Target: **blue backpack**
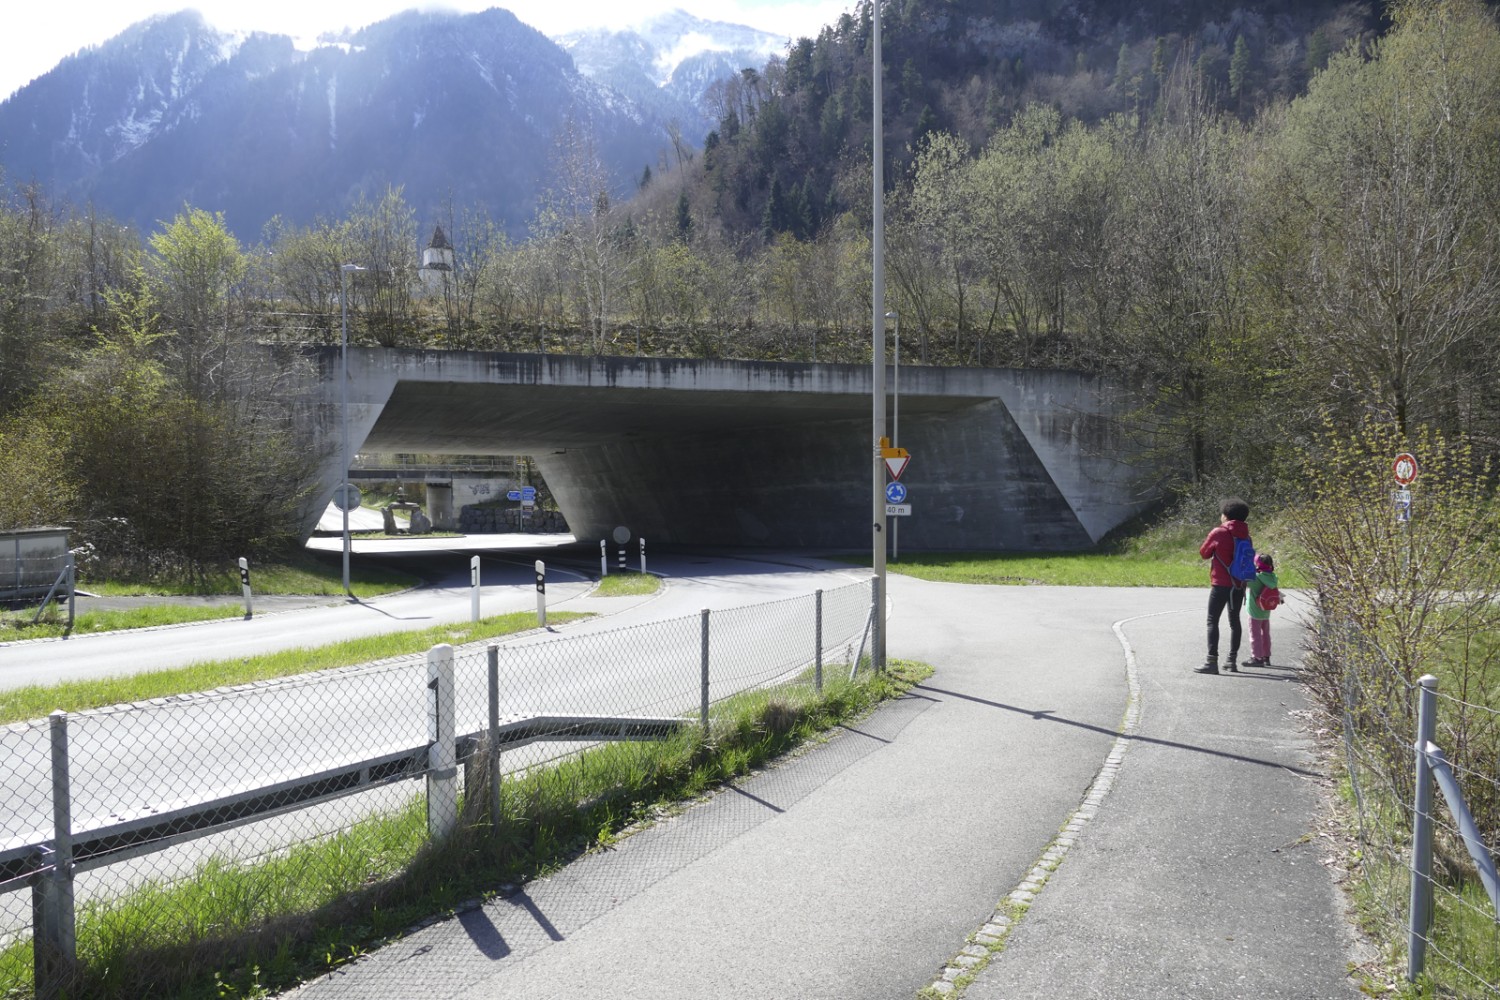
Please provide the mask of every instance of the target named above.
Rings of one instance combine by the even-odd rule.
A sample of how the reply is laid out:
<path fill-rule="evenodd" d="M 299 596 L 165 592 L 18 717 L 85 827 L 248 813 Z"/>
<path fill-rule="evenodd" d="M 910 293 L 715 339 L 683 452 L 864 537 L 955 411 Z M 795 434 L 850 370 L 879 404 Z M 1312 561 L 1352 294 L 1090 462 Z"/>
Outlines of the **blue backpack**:
<path fill-rule="evenodd" d="M 1227 568 L 1230 576 L 1237 581 L 1247 581 L 1255 578 L 1257 574 L 1255 563 L 1256 553 L 1250 540 L 1236 537 L 1233 558 Z"/>

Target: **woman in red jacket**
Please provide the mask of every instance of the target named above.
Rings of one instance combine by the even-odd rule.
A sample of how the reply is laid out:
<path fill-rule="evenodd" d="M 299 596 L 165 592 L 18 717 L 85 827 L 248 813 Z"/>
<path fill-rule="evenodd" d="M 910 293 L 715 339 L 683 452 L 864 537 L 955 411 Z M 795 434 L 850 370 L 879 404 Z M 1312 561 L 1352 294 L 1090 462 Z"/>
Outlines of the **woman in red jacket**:
<path fill-rule="evenodd" d="M 1200 548 L 1200 557 L 1209 561 L 1210 587 L 1207 622 L 1207 657 L 1202 665 L 1194 668 L 1195 673 L 1218 674 L 1219 617 L 1226 607 L 1229 613 L 1230 647 L 1223 668 L 1226 672 L 1237 672 L 1237 656 L 1242 636 L 1241 612 L 1245 596 L 1244 582 L 1235 580 L 1228 570 L 1234 556 L 1235 539 L 1251 539 L 1246 522 L 1249 512 L 1249 504 L 1238 498 L 1228 498 L 1221 505 L 1220 525 L 1210 531 Z"/>

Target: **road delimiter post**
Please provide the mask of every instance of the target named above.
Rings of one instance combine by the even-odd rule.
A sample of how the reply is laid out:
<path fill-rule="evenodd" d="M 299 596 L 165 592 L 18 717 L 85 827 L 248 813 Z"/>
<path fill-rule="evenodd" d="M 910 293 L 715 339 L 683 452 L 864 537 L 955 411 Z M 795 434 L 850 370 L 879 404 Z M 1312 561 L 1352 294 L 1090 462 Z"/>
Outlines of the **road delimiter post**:
<path fill-rule="evenodd" d="M 537 597 L 537 607 L 538 627 L 546 628 L 545 566 L 544 560 L 536 560 L 534 566 Z"/>

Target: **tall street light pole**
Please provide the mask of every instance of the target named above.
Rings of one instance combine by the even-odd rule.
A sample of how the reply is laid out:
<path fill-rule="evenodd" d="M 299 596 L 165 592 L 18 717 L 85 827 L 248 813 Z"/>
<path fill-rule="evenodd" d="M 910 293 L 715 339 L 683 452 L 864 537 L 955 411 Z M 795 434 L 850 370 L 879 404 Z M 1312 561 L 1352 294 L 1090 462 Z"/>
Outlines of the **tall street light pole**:
<path fill-rule="evenodd" d="M 872 429 L 874 438 L 872 500 L 872 562 L 874 573 L 872 588 L 872 667 L 879 672 L 886 665 L 886 640 L 884 623 L 886 570 L 885 520 L 883 433 L 884 429 L 885 309 L 883 178 L 883 62 L 881 32 L 881 0 L 872 0 L 873 52 L 872 118 L 873 126 L 872 270 L 873 274 L 872 303 Z"/>
<path fill-rule="evenodd" d="M 347 354 L 348 348 L 348 273 L 366 270 L 358 265 L 347 263 L 340 266 L 342 330 L 341 339 L 341 422 L 342 466 L 341 481 L 338 491 L 339 506 L 342 510 L 342 581 L 345 595 L 353 598 L 350 580 L 350 557 L 351 543 L 349 519 L 350 494 L 349 472 L 351 463 L 348 421 L 348 393 L 349 375 Z"/>
<path fill-rule="evenodd" d="M 900 349 L 899 318 L 897 313 L 888 310 L 885 314 L 885 319 L 891 322 L 894 340 L 893 366 L 892 415 L 890 440 L 892 447 L 899 447 L 899 359 Z M 891 559 L 899 559 L 899 525 L 902 520 L 898 517 L 890 522 L 891 538 Z"/>

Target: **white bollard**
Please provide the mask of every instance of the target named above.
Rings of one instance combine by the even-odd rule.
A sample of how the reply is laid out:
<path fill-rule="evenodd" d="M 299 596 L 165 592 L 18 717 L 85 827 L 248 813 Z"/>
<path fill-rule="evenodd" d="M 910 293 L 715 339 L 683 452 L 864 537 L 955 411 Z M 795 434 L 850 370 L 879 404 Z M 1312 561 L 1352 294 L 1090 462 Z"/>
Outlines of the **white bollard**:
<path fill-rule="evenodd" d="M 534 565 L 536 577 L 537 607 L 538 627 L 546 627 L 545 573 L 545 563 L 538 559 Z"/>
<path fill-rule="evenodd" d="M 643 576 L 647 573 L 646 550 L 646 540 L 642 536 L 639 541 L 640 551 L 640 572 Z"/>
<path fill-rule="evenodd" d="M 248 559 L 244 557 L 239 557 L 238 562 L 245 606 L 245 617 L 249 620 L 253 615 L 253 601 Z"/>
<path fill-rule="evenodd" d="M 480 557 L 476 555 L 471 558 L 471 621 L 477 623 L 480 619 L 480 582 L 481 578 L 480 567 Z"/>
<path fill-rule="evenodd" d="M 608 575 L 608 568 L 607 545 L 606 540 L 601 539 L 600 544 L 601 574 L 601 578 Z"/>

